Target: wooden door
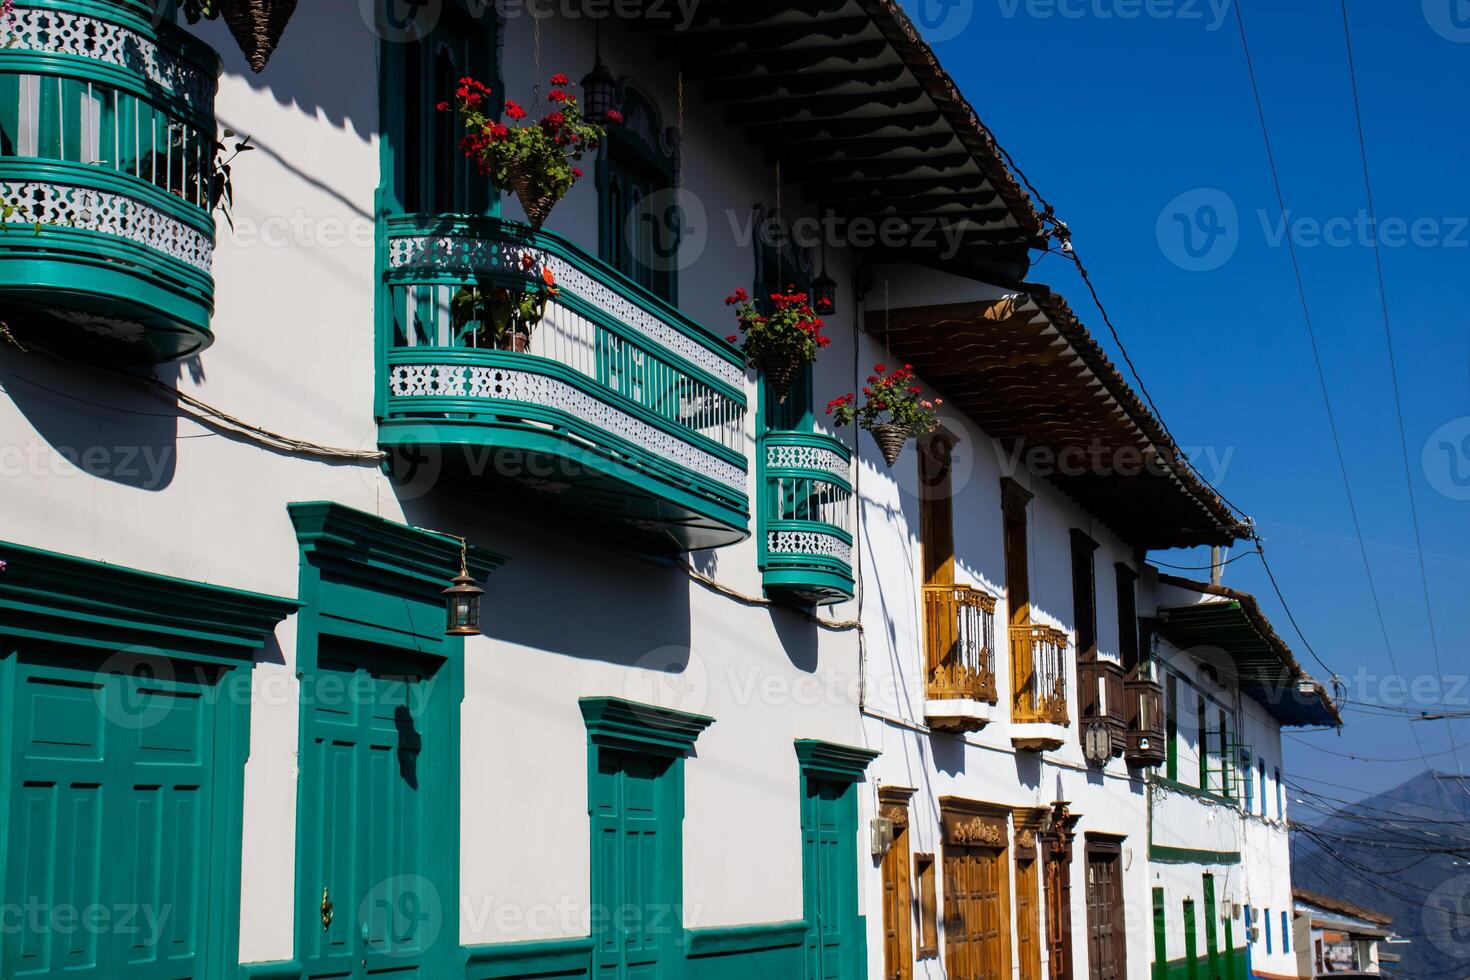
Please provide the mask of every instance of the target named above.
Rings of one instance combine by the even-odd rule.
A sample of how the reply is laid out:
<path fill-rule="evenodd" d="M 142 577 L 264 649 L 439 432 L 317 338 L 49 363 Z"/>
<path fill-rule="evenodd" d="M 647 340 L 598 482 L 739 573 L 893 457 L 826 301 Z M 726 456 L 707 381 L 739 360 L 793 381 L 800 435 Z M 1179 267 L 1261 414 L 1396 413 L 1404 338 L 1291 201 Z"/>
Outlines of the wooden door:
<path fill-rule="evenodd" d="M 1126 980 L 1126 936 L 1123 919 L 1120 849 L 1089 847 L 1087 854 L 1087 895 L 1090 980 Z"/>
<path fill-rule="evenodd" d="M 1016 930 L 1020 980 L 1042 980 L 1042 940 L 1040 929 L 1039 877 L 1037 860 L 1034 851 L 1029 854 L 1018 853 L 1016 864 Z"/>
<path fill-rule="evenodd" d="M 304 973 L 308 978 L 427 977 L 444 957 L 440 943 L 454 943 L 454 886 L 436 873 L 427 785 L 452 776 L 444 769 L 445 731 L 438 716 L 433 667 L 395 651 L 323 638 L 317 669 L 303 678 L 302 693 L 307 735 L 302 770 L 298 907 Z"/>
<path fill-rule="evenodd" d="M 1005 851 L 988 848 L 946 845 L 944 861 L 946 974 L 949 980 L 1006 980 L 1010 977 L 1008 887 Z"/>
<path fill-rule="evenodd" d="M 10 733 L 0 732 L 0 745 L 10 745 L 4 793 L 10 800 L 5 846 L 9 855 L 2 892 L 16 914 L 5 922 L 0 971 L 4 978 L 77 978 L 81 980 L 142 980 L 204 977 L 213 971 L 209 930 L 216 829 L 225 817 L 215 809 L 219 669 L 144 658 L 124 672 L 100 673 L 98 657 L 49 654 L 43 659 L 17 662 L 12 697 L 4 706 Z M 71 914 L 72 927 L 54 917 Z"/>
<path fill-rule="evenodd" d="M 672 968 L 674 943 L 683 915 L 678 900 L 679 890 L 675 803 L 669 792 L 674 760 L 600 749 L 591 805 L 593 844 L 592 887 L 594 914 L 594 977 L 604 980 L 658 980 Z"/>
<path fill-rule="evenodd" d="M 908 825 L 908 810 L 906 804 L 888 803 L 882 806 L 882 815 L 895 822 L 894 842 L 882 860 L 884 948 L 884 980 L 913 980 L 913 928 L 914 910 Z"/>
<path fill-rule="evenodd" d="M 1060 849 L 1047 842 L 1043 847 L 1045 871 L 1046 924 L 1049 980 L 1071 980 L 1073 955 L 1072 948 L 1070 847 Z"/>

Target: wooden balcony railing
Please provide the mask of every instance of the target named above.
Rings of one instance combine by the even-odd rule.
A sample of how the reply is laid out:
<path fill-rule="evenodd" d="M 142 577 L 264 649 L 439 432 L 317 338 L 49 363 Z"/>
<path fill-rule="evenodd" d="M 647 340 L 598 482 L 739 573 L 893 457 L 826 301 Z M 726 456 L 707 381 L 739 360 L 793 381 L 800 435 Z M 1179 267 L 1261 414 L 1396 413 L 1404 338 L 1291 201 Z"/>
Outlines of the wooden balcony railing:
<path fill-rule="evenodd" d="M 928 673 L 927 696 L 929 700 L 967 699 L 995 704 L 998 698 L 994 669 L 994 621 L 995 597 L 966 585 L 932 585 L 924 587 Z"/>
<path fill-rule="evenodd" d="M 1013 686 L 1012 721 L 1018 723 L 1046 723 L 1068 725 L 1066 656 L 1069 643 L 1067 634 L 1053 627 L 1034 625 L 1011 626 L 1009 633 Z"/>
<path fill-rule="evenodd" d="M 1111 755 L 1116 756 L 1124 754 L 1130 709 L 1125 692 L 1125 673 L 1121 664 L 1109 660 L 1094 659 L 1078 662 L 1078 701 L 1079 715 L 1084 727 L 1090 722 L 1099 721 L 1105 723 L 1111 734 Z"/>
<path fill-rule="evenodd" d="M 1125 757 L 1129 764 L 1141 766 L 1158 766 L 1166 759 L 1166 734 L 1163 704 L 1163 691 L 1160 684 L 1149 678 L 1129 679 L 1125 685 L 1128 714 Z"/>

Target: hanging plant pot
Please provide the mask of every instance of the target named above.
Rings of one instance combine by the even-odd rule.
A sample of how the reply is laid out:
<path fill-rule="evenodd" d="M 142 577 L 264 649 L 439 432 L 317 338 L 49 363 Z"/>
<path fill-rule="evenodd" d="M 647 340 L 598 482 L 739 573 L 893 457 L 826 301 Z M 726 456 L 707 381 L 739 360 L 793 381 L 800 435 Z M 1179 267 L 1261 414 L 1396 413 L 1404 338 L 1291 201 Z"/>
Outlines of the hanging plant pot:
<path fill-rule="evenodd" d="M 799 358 L 793 355 L 766 354 L 759 359 L 758 366 L 777 397 L 779 403 L 784 404 L 802 362 Z"/>
<path fill-rule="evenodd" d="M 910 437 L 909 430 L 904 427 L 890 423 L 886 423 L 873 426 L 870 430 L 889 468 L 894 466 L 899 458 L 905 445 Z"/>
<path fill-rule="evenodd" d="M 297 0 L 226 0 L 221 5 L 220 13 L 255 74 L 262 72 L 278 44 L 285 29 L 297 6 Z"/>
<path fill-rule="evenodd" d="M 557 202 L 551 194 L 539 191 L 530 174 L 521 174 L 511 179 L 511 186 L 523 208 L 529 224 L 533 230 L 540 230 Z"/>

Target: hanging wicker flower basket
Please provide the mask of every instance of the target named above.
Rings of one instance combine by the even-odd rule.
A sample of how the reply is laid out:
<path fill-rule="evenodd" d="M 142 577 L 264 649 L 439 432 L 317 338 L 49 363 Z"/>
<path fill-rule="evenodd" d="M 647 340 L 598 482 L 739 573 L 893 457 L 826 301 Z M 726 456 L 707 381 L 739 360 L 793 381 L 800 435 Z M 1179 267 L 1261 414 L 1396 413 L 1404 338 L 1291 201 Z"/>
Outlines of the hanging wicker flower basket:
<path fill-rule="evenodd" d="M 803 363 L 799 358 L 793 355 L 766 354 L 761 357 L 758 363 L 758 367 L 780 403 L 785 403 L 795 378 Z"/>
<path fill-rule="evenodd" d="M 221 15 L 254 72 L 261 73 L 280 40 L 285 29 L 297 6 L 297 0 L 225 0 L 220 6 Z"/>
<path fill-rule="evenodd" d="M 554 196 L 537 187 L 532 174 L 522 173 L 511 178 L 510 185 L 522 206 L 532 230 L 540 230 L 558 201 Z"/>
<path fill-rule="evenodd" d="M 905 427 L 890 423 L 875 425 L 870 431 L 878 445 L 888 467 L 893 467 L 899 458 L 905 445 L 910 437 L 910 431 Z"/>

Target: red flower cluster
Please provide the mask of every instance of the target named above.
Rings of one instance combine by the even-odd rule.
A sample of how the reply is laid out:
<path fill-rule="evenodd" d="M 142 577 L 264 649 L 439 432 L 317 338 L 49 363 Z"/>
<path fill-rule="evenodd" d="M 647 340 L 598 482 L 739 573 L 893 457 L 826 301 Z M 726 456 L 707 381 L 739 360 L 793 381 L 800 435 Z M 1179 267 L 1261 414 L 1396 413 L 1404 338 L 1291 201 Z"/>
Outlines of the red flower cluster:
<path fill-rule="evenodd" d="M 455 94 L 457 98 L 469 107 L 478 108 L 491 93 L 490 89 L 482 83 L 471 77 L 466 76 L 459 79 Z M 448 111 L 450 105 L 446 102 L 441 102 L 438 106 L 439 111 Z"/>
<path fill-rule="evenodd" d="M 736 289 L 723 300 L 727 306 L 735 306 L 737 321 L 745 338 L 741 348 L 752 361 L 771 356 L 791 356 L 804 363 L 813 362 L 818 351 L 831 343 L 821 332 L 825 325 L 809 305 L 808 296 L 789 284 L 786 291 L 769 293 L 769 313 L 762 313 L 742 287 Z"/>
<path fill-rule="evenodd" d="M 606 113 L 605 118 L 608 123 L 619 124 L 624 123 L 624 117 L 622 113 L 616 110 L 610 110 Z"/>
<path fill-rule="evenodd" d="M 826 414 L 831 415 L 837 409 L 843 406 L 852 405 L 855 401 L 855 396 L 850 393 L 830 400 L 827 404 L 826 409 Z"/>
<path fill-rule="evenodd" d="M 556 73 L 550 79 L 550 84 L 558 86 L 567 86 L 571 84 L 570 79 L 564 73 Z"/>

